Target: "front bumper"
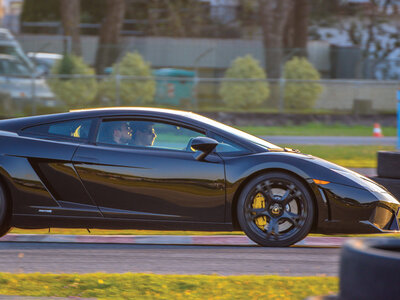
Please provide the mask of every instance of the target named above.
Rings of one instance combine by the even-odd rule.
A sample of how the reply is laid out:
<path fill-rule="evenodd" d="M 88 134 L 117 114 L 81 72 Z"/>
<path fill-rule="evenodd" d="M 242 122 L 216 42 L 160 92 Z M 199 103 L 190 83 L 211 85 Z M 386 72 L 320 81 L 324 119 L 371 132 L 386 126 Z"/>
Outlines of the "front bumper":
<path fill-rule="evenodd" d="M 331 234 L 343 233 L 347 234 L 380 233 L 391 233 L 400 232 L 400 202 L 388 192 L 375 192 L 364 189 L 331 183 L 323 187 L 320 187 L 320 192 L 323 193 L 327 200 L 330 213 L 328 219 L 318 225 L 316 232 Z"/>

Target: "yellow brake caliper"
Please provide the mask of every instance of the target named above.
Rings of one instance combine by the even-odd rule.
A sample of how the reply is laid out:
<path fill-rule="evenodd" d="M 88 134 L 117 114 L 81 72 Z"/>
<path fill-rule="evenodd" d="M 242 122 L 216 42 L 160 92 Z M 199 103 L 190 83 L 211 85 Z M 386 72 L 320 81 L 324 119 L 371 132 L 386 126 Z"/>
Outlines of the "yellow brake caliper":
<path fill-rule="evenodd" d="M 264 196 L 260 193 L 257 193 L 253 200 L 252 207 L 252 208 L 257 209 L 261 208 L 265 208 L 265 200 Z M 255 219 L 255 223 L 260 229 L 264 230 L 265 225 L 267 224 L 267 220 L 266 216 L 261 216 Z"/>

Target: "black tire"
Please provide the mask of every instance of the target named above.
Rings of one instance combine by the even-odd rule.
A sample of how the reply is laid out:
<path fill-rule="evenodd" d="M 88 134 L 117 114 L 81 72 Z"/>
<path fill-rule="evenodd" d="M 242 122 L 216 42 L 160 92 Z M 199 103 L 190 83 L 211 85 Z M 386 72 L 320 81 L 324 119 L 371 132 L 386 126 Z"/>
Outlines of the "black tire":
<path fill-rule="evenodd" d="M 252 180 L 245 186 L 238 199 L 237 212 L 238 220 L 242 229 L 250 239 L 262 246 L 271 247 L 286 247 L 292 245 L 301 240 L 309 233 L 313 222 L 314 212 L 314 208 L 312 198 L 308 190 L 301 181 L 295 177 L 285 173 L 279 172 L 272 172 L 257 177 Z"/>
<path fill-rule="evenodd" d="M 400 179 L 396 179 L 379 177 L 372 177 L 371 179 L 375 181 L 383 186 L 394 196 L 398 199 L 400 200 Z"/>
<path fill-rule="evenodd" d="M 398 151 L 378 151 L 378 164 L 377 173 L 379 177 L 398 179 L 400 179 L 400 152 Z"/>
<path fill-rule="evenodd" d="M 5 193 L 3 188 L 0 183 L 0 237 L 6 235 L 9 230 L 10 230 L 9 219 L 9 215 L 8 204 Z"/>
<path fill-rule="evenodd" d="M 367 300 L 371 299 L 381 299 L 390 300 L 399 299 L 400 291 L 399 279 L 400 259 L 400 240 L 396 239 L 382 238 L 377 238 L 373 239 L 356 239 L 346 242 L 342 248 L 340 268 L 340 299 L 363 299 Z"/>

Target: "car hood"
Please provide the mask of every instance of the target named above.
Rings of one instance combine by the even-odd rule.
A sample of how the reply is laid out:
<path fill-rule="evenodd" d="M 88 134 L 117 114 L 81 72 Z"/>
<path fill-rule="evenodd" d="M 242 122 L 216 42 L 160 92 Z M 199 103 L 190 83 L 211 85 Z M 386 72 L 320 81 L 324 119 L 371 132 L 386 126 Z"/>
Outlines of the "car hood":
<path fill-rule="evenodd" d="M 310 178 L 326 181 L 333 183 L 345 185 L 381 193 L 387 193 L 387 191 L 384 187 L 367 177 L 349 169 L 328 161 L 315 156 L 306 154 L 293 150 L 285 148 L 283 151 L 273 151 L 278 155 L 282 155 L 292 160 L 297 161 L 296 165 L 301 168 L 304 173 L 308 174 Z"/>

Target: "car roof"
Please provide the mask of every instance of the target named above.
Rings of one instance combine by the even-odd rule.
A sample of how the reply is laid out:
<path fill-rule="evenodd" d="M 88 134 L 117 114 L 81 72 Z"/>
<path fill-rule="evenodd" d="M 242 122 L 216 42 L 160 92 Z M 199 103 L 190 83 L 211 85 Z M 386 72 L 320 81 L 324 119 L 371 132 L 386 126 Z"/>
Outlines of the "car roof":
<path fill-rule="evenodd" d="M 170 121 L 176 121 L 215 132 L 235 141 L 243 142 L 252 149 L 266 149 L 261 146 L 247 140 L 230 131 L 234 129 L 213 120 L 192 112 L 171 109 L 142 107 L 113 107 L 111 108 L 103 108 L 87 109 L 73 110 L 69 112 L 55 114 L 35 116 L 2 120 L 0 122 L 0 130 L 19 133 L 22 129 L 33 126 L 42 124 L 87 118 L 108 117 L 125 117 L 135 116 L 166 119 Z M 225 126 L 225 129 L 220 128 Z"/>
<path fill-rule="evenodd" d="M 6 54 L 0 54 L 0 59 L 3 60 L 10 60 L 17 61 L 17 58 L 14 56 Z"/>
<path fill-rule="evenodd" d="M 31 58 L 37 58 L 42 59 L 40 58 L 46 59 L 50 59 L 55 60 L 62 59 L 63 57 L 63 55 L 56 53 L 52 53 L 34 52 L 30 52 L 26 55 Z"/>
<path fill-rule="evenodd" d="M 173 119 L 188 119 L 196 120 L 197 114 L 190 112 L 171 109 L 154 108 L 144 107 L 114 107 L 110 108 L 102 108 L 86 109 L 72 110 L 68 112 L 62 113 L 43 115 L 18 118 L 0 120 L 0 130 L 3 130 L 16 132 L 24 128 L 41 124 L 54 122 L 65 121 L 75 119 L 101 117 L 105 117 L 139 115 L 150 117 L 161 117 Z"/>

